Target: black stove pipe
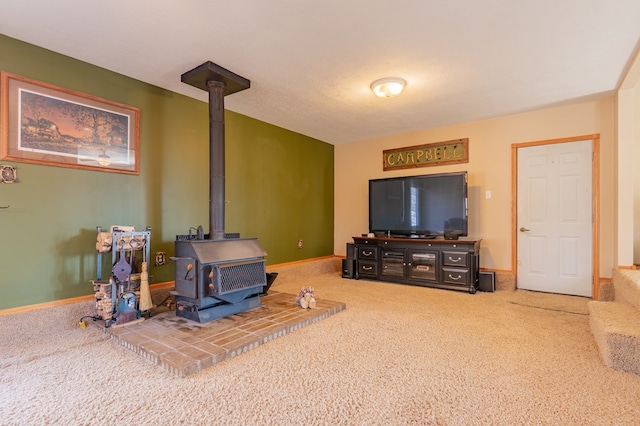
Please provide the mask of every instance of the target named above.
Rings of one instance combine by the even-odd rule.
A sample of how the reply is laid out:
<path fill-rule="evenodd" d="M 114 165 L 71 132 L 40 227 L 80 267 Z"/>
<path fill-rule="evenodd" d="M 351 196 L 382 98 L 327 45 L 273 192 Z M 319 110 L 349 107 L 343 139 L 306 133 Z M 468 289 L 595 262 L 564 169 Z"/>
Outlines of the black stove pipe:
<path fill-rule="evenodd" d="M 212 62 L 208 61 L 180 76 L 183 82 L 208 92 L 209 96 L 210 154 L 209 234 L 208 240 L 225 240 L 225 234 L 224 228 L 225 224 L 225 140 L 224 97 L 231 94 L 250 88 L 250 81 Z"/>
<path fill-rule="evenodd" d="M 224 108 L 224 92 L 226 84 L 220 81 L 210 80 L 206 82 L 209 95 L 209 119 L 210 127 L 209 131 L 210 141 L 210 189 L 209 234 L 209 240 L 220 240 L 224 239 L 225 211 L 225 131 Z"/>

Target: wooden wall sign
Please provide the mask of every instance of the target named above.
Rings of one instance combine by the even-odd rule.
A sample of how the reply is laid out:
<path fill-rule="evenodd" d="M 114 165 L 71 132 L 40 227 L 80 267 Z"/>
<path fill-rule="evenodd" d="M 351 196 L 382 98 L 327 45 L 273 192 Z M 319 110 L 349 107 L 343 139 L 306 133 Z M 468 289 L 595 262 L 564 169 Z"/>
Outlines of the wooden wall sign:
<path fill-rule="evenodd" d="M 454 140 L 393 149 L 383 151 L 383 171 L 400 169 L 424 167 L 458 163 L 465 163 L 469 161 L 468 144 L 468 138 Z"/>

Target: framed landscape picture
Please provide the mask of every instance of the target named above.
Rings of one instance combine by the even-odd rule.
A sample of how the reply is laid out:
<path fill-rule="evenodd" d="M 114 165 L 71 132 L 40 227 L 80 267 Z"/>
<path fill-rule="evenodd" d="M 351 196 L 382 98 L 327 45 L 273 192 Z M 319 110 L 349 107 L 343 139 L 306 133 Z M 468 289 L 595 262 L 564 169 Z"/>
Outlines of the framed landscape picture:
<path fill-rule="evenodd" d="M 11 161 L 129 174 L 139 174 L 139 109 L 129 106 L 11 74 L 2 71 L 0 75 L 1 102 L 0 107 L 0 159 Z"/>

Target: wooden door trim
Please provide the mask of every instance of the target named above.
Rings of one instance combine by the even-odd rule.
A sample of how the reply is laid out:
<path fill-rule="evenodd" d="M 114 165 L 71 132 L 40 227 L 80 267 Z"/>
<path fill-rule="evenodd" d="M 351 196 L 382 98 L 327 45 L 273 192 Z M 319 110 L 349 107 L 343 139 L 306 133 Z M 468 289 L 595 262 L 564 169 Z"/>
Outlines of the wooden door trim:
<path fill-rule="evenodd" d="M 517 187 L 517 149 L 522 148 L 536 146 L 588 140 L 592 140 L 592 299 L 598 299 L 599 267 L 599 159 L 599 146 L 600 134 L 591 134 L 582 136 L 518 143 L 511 144 L 511 163 L 512 182 L 511 186 L 512 196 L 512 206 L 511 210 L 512 220 L 511 235 L 512 255 L 512 272 L 516 281 L 516 288 L 518 287 L 517 278 Z"/>

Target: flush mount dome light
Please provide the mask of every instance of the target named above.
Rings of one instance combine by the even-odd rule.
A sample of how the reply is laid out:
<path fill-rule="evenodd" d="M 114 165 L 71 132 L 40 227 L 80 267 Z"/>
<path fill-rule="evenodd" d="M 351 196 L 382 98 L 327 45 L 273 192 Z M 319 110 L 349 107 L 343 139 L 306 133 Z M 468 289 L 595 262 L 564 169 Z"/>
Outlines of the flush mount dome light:
<path fill-rule="evenodd" d="M 400 94 L 403 90 L 406 85 L 406 81 L 403 79 L 395 77 L 389 77 L 385 78 L 382 78 L 375 81 L 371 84 L 371 88 L 374 93 L 379 97 L 384 98 L 388 98 L 396 96 Z"/>

